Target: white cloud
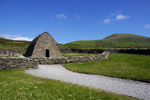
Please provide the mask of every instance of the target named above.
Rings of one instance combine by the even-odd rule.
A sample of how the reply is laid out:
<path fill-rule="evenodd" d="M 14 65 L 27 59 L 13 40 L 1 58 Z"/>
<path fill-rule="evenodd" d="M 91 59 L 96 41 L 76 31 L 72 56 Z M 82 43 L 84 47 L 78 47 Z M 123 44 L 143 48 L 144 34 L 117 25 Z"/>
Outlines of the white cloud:
<path fill-rule="evenodd" d="M 131 16 L 125 16 L 121 14 L 120 14 L 116 16 L 116 20 L 120 20 L 127 19 Z"/>
<path fill-rule="evenodd" d="M 145 27 L 145 28 L 150 29 L 150 24 L 146 24 Z"/>
<path fill-rule="evenodd" d="M 109 24 L 115 21 L 118 21 L 130 18 L 130 16 L 124 16 L 126 15 L 122 14 L 122 11 L 118 10 L 120 11 L 112 12 L 110 13 L 104 21 L 103 19 L 103 23 L 108 24 Z"/>
<path fill-rule="evenodd" d="M 1 37 L 5 38 L 10 39 L 20 36 L 20 35 L 17 34 L 17 35 L 3 34 L 0 34 L 0 38 Z"/>
<path fill-rule="evenodd" d="M 32 41 L 33 39 L 34 38 L 23 37 L 20 36 L 20 37 L 13 38 L 13 40 L 19 40 Z"/>
<path fill-rule="evenodd" d="M 105 19 L 103 22 L 106 24 L 110 24 L 111 22 L 111 20 L 109 19 Z"/>
<path fill-rule="evenodd" d="M 32 41 L 33 39 L 34 38 L 23 37 L 17 34 L 17 35 L 4 34 L 0 34 L 0 38 L 1 37 L 14 40 L 19 40 Z"/>
<path fill-rule="evenodd" d="M 66 19 L 68 17 L 64 14 L 57 14 L 56 17 L 62 19 Z"/>

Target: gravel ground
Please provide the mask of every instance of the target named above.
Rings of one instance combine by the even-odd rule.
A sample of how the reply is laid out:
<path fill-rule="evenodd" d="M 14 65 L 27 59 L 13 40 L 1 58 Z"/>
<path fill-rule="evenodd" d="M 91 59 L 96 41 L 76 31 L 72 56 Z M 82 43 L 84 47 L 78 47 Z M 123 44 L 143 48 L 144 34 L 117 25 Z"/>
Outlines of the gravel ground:
<path fill-rule="evenodd" d="M 39 65 L 39 68 L 37 69 L 26 70 L 25 72 L 33 75 L 36 76 L 45 78 L 58 80 L 71 83 L 87 86 L 91 88 L 95 88 L 112 92 L 129 96 L 135 97 L 140 99 L 149 100 L 150 100 L 150 84 L 148 83 L 141 82 L 129 80 L 123 79 L 112 78 L 110 77 L 98 75 L 93 75 L 78 73 L 70 71 L 66 69 L 61 65 Z"/>

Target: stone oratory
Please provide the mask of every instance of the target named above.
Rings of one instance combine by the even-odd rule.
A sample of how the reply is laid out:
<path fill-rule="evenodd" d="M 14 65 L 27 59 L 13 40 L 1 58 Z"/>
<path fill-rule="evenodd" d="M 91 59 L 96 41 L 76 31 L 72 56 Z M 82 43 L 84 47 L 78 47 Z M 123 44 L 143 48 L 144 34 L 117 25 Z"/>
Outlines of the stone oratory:
<path fill-rule="evenodd" d="M 94 61 L 104 60 L 108 59 L 109 55 L 109 52 L 104 52 L 101 54 L 96 55 L 82 56 L 72 56 L 68 57 L 62 56 L 57 43 L 54 39 L 48 32 L 44 32 L 35 38 L 30 44 L 27 50 L 25 55 L 26 57 L 0 57 L 0 69 L 13 69 L 20 68 L 24 69 L 33 68 L 38 68 L 38 64 L 47 64 L 45 65 L 54 64 L 64 64 L 71 63 L 82 62 L 80 63 Z M 27 56 L 29 58 L 26 58 Z"/>
<path fill-rule="evenodd" d="M 27 50 L 25 55 L 28 57 L 35 58 L 59 58 L 61 57 L 61 53 L 58 47 L 58 45 L 56 41 L 54 39 L 48 32 L 45 32 L 41 34 L 34 39 L 29 46 Z"/>

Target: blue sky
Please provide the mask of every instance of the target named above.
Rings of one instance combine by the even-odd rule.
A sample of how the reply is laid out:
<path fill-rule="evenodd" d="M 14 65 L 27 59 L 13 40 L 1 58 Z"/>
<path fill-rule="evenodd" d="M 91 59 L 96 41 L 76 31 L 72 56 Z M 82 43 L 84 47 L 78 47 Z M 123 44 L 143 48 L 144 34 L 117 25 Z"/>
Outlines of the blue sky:
<path fill-rule="evenodd" d="M 30 40 L 34 38 L 38 35 L 46 31 L 47 31 L 54 37 L 57 42 L 62 43 L 67 43 L 72 41 L 81 40 L 91 40 L 102 39 L 112 34 L 117 33 L 131 33 L 150 37 L 150 0 L 0 0 L 0 36 L 3 37 L 18 40 Z"/>

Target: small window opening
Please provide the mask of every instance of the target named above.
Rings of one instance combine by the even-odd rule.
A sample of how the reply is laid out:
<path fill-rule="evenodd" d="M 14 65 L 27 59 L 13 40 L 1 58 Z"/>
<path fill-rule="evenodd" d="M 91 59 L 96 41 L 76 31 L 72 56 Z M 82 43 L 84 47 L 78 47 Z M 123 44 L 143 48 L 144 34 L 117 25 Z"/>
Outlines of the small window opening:
<path fill-rule="evenodd" d="M 50 57 L 49 49 L 46 49 L 46 57 Z"/>

